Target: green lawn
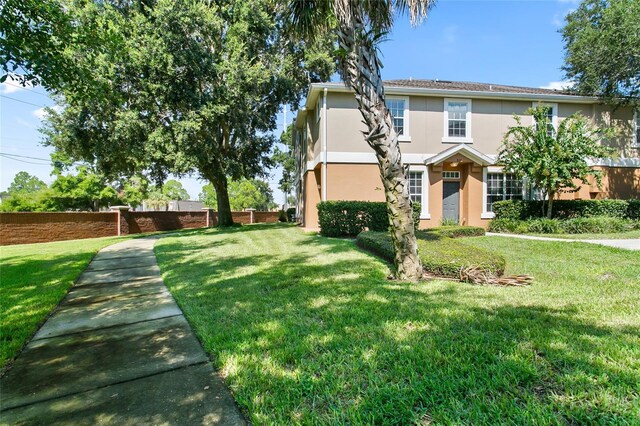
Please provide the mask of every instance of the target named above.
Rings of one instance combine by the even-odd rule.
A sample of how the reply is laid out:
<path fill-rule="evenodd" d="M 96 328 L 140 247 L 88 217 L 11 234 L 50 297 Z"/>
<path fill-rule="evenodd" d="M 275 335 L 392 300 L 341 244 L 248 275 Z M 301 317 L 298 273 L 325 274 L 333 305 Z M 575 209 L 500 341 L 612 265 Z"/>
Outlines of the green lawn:
<path fill-rule="evenodd" d="M 587 234 L 524 234 L 529 235 L 544 237 L 571 239 L 633 239 L 640 238 L 640 229 L 626 232 L 612 233 L 595 234 L 591 233 Z"/>
<path fill-rule="evenodd" d="M 330 239 L 310 235 L 288 226 L 253 225 L 223 231 L 205 230 L 189 236 L 164 238 L 157 243 L 156 251 L 166 282 L 244 410 L 255 424 L 583 424 L 639 424 L 640 418 L 640 264 L 637 253 L 591 245 L 531 241 L 493 237 L 465 239 L 465 243 L 494 250 L 508 258 L 508 273 L 529 273 L 537 279 L 533 286 L 520 288 L 476 286 L 454 282 L 423 282 L 411 284 L 386 280 L 389 265 L 356 248 L 352 240 Z"/>
<path fill-rule="evenodd" d="M 110 237 L 104 238 L 89 239 L 0 247 L 0 337 L 0 370 L 16 356 L 22 347 L 35 332 L 48 315 L 64 296 L 74 281 L 85 268 L 98 250 L 106 246 L 122 240 L 127 237 Z"/>

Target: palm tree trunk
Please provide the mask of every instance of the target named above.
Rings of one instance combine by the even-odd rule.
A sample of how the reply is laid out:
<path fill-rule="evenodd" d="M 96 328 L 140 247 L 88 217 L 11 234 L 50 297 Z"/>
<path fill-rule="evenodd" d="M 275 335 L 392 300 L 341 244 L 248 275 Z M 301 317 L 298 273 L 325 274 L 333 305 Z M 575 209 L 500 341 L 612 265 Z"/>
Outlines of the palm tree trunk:
<path fill-rule="evenodd" d="M 386 198 L 391 236 L 394 244 L 397 278 L 405 280 L 418 280 L 422 275 L 422 267 L 418 254 L 407 175 L 407 170 L 403 167 L 397 133 L 393 127 L 392 117 L 385 104 L 384 91 L 380 70 L 381 65 L 377 56 L 374 37 L 366 28 L 361 17 L 352 16 L 351 26 L 342 25 L 338 31 L 339 46 L 346 52 L 341 61 L 341 73 L 344 80 L 355 92 L 358 107 L 368 128 L 364 135 L 367 142 L 375 151 Z"/>

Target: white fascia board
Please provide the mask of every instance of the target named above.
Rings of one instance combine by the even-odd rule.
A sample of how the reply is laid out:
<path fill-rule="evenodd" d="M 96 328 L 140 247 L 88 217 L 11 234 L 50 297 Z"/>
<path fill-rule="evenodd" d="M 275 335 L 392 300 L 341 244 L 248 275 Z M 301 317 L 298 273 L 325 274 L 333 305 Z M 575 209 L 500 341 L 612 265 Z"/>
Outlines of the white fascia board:
<path fill-rule="evenodd" d="M 559 102 L 568 103 L 601 103 L 600 99 L 592 96 L 586 96 L 555 94 L 540 94 L 486 91 L 453 90 L 412 87 L 385 86 L 385 93 L 389 95 L 416 95 L 440 97 L 449 97 L 479 99 L 501 99 L 531 101 Z M 341 83 L 312 83 L 309 88 L 307 96 L 307 108 L 311 109 L 317 93 L 327 88 L 329 92 L 336 92 L 347 93 L 353 91 Z"/>
<path fill-rule="evenodd" d="M 342 163 L 365 164 L 377 164 L 377 158 L 374 152 L 332 152 L 330 150 L 327 154 L 327 163 Z M 435 154 L 426 154 L 402 153 L 402 160 L 403 164 L 424 164 L 425 160 L 433 156 Z"/>
<path fill-rule="evenodd" d="M 459 153 L 479 164 L 485 166 L 494 164 L 494 159 L 471 147 L 465 144 L 459 144 L 443 151 L 442 152 L 425 160 L 426 165 L 439 163 Z"/>
<path fill-rule="evenodd" d="M 640 168 L 640 158 L 619 158 L 615 159 L 609 158 L 604 159 L 598 159 L 594 160 L 588 159 L 586 163 L 590 166 L 615 167 L 619 167 Z"/>

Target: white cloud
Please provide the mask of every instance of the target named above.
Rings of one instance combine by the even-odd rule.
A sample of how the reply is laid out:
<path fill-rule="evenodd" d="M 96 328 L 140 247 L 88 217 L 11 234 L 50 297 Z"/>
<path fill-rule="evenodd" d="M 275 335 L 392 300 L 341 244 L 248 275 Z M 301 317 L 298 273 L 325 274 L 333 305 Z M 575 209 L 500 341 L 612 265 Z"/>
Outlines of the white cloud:
<path fill-rule="evenodd" d="M 25 89 L 29 89 L 33 87 L 30 83 L 27 83 L 26 86 L 22 86 L 17 80 L 13 80 L 11 76 L 0 85 L 0 93 L 5 94 L 9 94 L 19 92 Z"/>
<path fill-rule="evenodd" d="M 450 25 L 452 26 L 448 26 L 444 29 L 444 33 L 443 35 L 444 41 L 448 44 L 454 44 L 457 40 L 457 38 L 458 26 L 454 25 Z"/>
<path fill-rule="evenodd" d="M 44 108 L 40 108 L 38 109 L 33 111 L 32 113 L 37 119 L 42 120 L 46 117 L 47 113 L 47 112 Z M 56 105 L 50 108 L 57 112 L 62 112 L 62 107 Z"/>
<path fill-rule="evenodd" d="M 574 83 L 569 81 L 553 81 L 548 83 L 548 84 L 544 86 L 540 86 L 540 88 L 544 89 L 559 90 L 566 90 L 572 88 L 574 85 Z"/>

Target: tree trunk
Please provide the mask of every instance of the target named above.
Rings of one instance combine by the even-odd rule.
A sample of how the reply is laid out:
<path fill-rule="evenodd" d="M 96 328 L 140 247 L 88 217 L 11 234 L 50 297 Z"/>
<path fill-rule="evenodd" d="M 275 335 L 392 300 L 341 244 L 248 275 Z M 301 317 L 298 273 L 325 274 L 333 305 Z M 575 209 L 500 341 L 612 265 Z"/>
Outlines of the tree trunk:
<path fill-rule="evenodd" d="M 350 25 L 340 25 L 338 36 L 340 47 L 346 52 L 341 61 L 341 74 L 346 84 L 354 90 L 359 109 L 368 128 L 364 135 L 367 142 L 375 151 L 385 192 L 391 235 L 394 246 L 397 278 L 404 280 L 418 280 L 422 275 L 422 267 L 418 254 L 407 175 L 407 170 L 403 167 L 397 133 L 394 129 L 391 115 L 385 104 L 384 92 L 375 42 L 371 33 L 367 31 L 362 17 L 353 16 Z"/>
<path fill-rule="evenodd" d="M 548 199 L 548 203 L 546 217 L 549 219 L 553 218 L 552 217 L 552 210 L 555 193 L 554 191 L 549 190 L 548 193 L 549 194 Z"/>
<path fill-rule="evenodd" d="M 230 206 L 228 191 L 227 179 L 225 175 L 220 176 L 215 179 L 209 179 L 216 191 L 218 221 L 217 226 L 222 227 L 232 226 L 234 224 Z"/>

